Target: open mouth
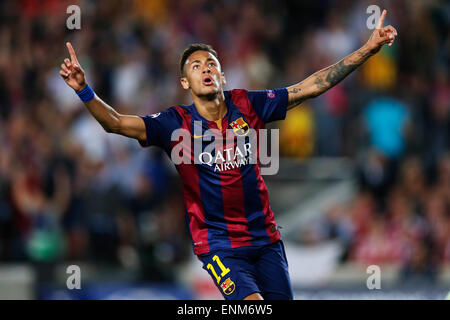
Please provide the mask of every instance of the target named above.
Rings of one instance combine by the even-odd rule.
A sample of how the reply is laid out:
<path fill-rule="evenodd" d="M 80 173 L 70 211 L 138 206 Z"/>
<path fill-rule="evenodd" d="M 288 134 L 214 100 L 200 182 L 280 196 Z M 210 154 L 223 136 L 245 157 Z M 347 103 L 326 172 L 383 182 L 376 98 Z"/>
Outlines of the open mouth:
<path fill-rule="evenodd" d="M 205 86 L 209 86 L 214 84 L 213 78 L 210 76 L 204 76 L 202 80 L 202 82 Z"/>

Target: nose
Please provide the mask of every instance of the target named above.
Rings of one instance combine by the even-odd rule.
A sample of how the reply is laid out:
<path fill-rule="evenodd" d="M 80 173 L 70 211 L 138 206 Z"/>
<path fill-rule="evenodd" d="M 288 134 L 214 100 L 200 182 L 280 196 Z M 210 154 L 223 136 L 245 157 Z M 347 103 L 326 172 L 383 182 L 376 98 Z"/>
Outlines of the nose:
<path fill-rule="evenodd" d="M 205 66 L 203 69 L 202 73 L 204 74 L 207 73 L 211 73 L 210 67 L 209 66 Z"/>

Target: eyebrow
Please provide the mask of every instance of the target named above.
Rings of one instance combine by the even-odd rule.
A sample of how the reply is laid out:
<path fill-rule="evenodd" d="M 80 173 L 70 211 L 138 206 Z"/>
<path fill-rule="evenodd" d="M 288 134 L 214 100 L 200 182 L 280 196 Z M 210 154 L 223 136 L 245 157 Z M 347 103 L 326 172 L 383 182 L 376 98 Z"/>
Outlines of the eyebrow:
<path fill-rule="evenodd" d="M 192 65 L 194 63 L 201 63 L 201 61 L 197 59 L 198 60 L 195 60 L 189 63 Z M 212 58 L 210 57 L 206 59 L 207 63 L 209 61 L 212 61 L 216 63 L 216 61 Z"/>

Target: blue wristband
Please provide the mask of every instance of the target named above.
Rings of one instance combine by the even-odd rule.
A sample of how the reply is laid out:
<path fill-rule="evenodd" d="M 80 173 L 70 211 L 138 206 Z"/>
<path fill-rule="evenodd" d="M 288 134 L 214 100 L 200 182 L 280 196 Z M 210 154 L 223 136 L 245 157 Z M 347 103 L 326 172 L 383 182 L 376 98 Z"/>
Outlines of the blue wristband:
<path fill-rule="evenodd" d="M 86 87 L 80 91 L 76 91 L 76 93 L 82 101 L 83 102 L 88 102 L 92 100 L 94 98 L 95 94 L 91 87 L 87 84 L 86 83 Z"/>

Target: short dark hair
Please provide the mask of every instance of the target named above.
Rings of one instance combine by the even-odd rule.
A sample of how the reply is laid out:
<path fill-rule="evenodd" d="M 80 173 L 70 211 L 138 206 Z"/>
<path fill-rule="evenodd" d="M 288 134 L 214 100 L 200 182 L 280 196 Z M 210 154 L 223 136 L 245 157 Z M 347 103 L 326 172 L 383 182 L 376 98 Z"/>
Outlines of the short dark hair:
<path fill-rule="evenodd" d="M 193 43 L 195 44 L 191 44 L 184 50 L 180 60 L 180 68 L 181 76 L 184 76 L 185 74 L 184 70 L 184 66 L 186 62 L 190 55 L 197 51 L 205 51 L 209 52 L 215 56 L 218 60 L 218 55 L 216 51 L 209 45 L 201 43 Z"/>

